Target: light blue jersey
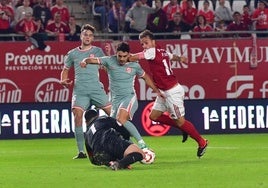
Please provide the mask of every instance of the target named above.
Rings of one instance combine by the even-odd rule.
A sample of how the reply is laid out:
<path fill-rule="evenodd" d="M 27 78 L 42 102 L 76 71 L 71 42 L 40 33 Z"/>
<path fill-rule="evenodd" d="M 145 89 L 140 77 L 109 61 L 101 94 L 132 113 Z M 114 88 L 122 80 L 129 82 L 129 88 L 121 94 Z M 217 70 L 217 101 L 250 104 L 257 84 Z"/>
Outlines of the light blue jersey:
<path fill-rule="evenodd" d="M 84 58 L 93 57 L 100 57 L 105 56 L 101 48 L 94 46 L 87 50 L 82 50 L 78 47 L 73 49 L 69 51 L 65 57 L 64 64 L 66 68 L 74 67 L 74 80 L 75 78 L 73 92 L 72 106 L 81 108 L 85 110 L 90 106 L 93 105 L 100 107 L 106 106 L 109 102 L 108 101 L 108 97 L 105 92 L 102 84 L 99 80 L 99 66 L 93 65 L 89 65 L 85 68 L 80 67 L 80 63 Z"/>
<path fill-rule="evenodd" d="M 84 58 L 93 57 L 100 57 L 104 56 L 104 54 L 101 48 L 94 46 L 93 46 L 88 50 L 83 50 L 79 49 L 79 47 L 73 49 L 66 54 L 64 63 L 65 67 L 69 68 L 73 66 L 74 68 L 75 79 L 74 90 L 79 90 L 80 92 L 87 93 L 96 88 L 100 88 L 102 84 L 99 80 L 99 67 L 94 65 L 89 65 L 85 68 L 81 68 L 80 65 L 80 61 L 81 63 Z"/>
<path fill-rule="evenodd" d="M 141 67 L 139 63 L 135 62 L 130 62 L 123 65 L 119 64 L 116 56 L 106 56 L 101 58 L 100 59 L 100 63 L 104 66 L 106 67 L 109 78 L 109 86 L 111 93 L 112 97 L 121 96 L 127 96 L 127 95 L 135 93 L 134 86 L 134 84 L 136 76 L 141 77 L 143 76 L 145 72 L 144 71 Z"/>
<path fill-rule="evenodd" d="M 145 72 L 141 67 L 139 63 L 135 62 L 130 62 L 123 65 L 119 64 L 116 56 L 107 56 L 99 58 L 100 60 L 101 65 L 105 66 L 106 67 L 109 79 L 109 87 L 111 94 L 112 109 L 111 116 L 115 117 L 117 112 L 119 108 L 124 108 L 129 112 L 131 117 L 134 114 L 138 107 L 138 104 L 136 94 L 134 87 L 135 80 L 136 76 L 141 77 L 145 74 Z"/>

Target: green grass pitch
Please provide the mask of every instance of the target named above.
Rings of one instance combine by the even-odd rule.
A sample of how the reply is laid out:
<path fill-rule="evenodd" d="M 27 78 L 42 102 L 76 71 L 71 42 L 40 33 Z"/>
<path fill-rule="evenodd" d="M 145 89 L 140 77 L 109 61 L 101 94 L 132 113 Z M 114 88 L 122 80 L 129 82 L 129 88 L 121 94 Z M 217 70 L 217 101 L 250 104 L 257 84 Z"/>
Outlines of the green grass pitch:
<path fill-rule="evenodd" d="M 22 140 L 0 140 L 0 188 L 29 188 L 33 187 L 38 188 L 46 187 L 53 188 L 60 187 L 69 188 L 78 188 L 82 187 L 95 188 L 126 188 L 167 188 L 171 187 L 182 188 L 268 188 L 268 134 L 234 134 L 232 135 L 204 135 L 210 142 L 206 153 L 203 158 L 199 159 L 196 156 L 197 145 L 191 138 L 185 143 L 181 143 L 181 136 L 143 137 L 146 141 L 155 152 L 157 157 L 155 163 L 151 165 L 145 165 L 138 163 L 132 165 L 133 169 L 129 170 L 113 171 L 108 168 L 95 166 L 91 165 L 88 159 L 74 160 L 72 158 L 76 153 L 76 148 L 74 138 L 62 139 L 44 139 Z"/>

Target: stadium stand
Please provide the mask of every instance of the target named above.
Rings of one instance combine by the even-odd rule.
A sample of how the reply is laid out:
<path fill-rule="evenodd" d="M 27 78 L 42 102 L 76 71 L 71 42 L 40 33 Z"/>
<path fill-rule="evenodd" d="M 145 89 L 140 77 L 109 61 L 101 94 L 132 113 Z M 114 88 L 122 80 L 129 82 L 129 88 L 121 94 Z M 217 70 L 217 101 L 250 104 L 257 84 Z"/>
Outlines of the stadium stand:
<path fill-rule="evenodd" d="M 68 6 L 70 10 L 71 14 L 75 15 L 76 19 L 77 19 L 77 23 L 81 25 L 85 23 L 89 23 L 94 25 L 97 29 L 98 31 L 99 25 L 99 18 L 98 20 L 99 15 L 95 14 L 92 10 L 93 2 L 93 0 L 66 0 L 65 2 Z M 242 11 L 243 4 L 244 6 L 245 4 L 245 0 L 234 0 L 233 7 L 233 11 Z M 199 7 L 203 7 L 202 6 L 204 0 L 200 0 L 199 3 Z M 167 4 L 170 1 L 168 0 L 164 0 L 163 5 L 163 6 Z M 228 0 L 226 0 L 226 6 L 230 8 L 230 4 Z M 254 5 L 254 1 L 251 1 L 251 7 L 253 10 Z M 212 10 L 212 3 L 210 3 L 211 7 Z M 153 8 L 154 6 L 154 0 L 153 2 Z M 216 5 L 217 8 L 218 4 L 218 2 Z"/>

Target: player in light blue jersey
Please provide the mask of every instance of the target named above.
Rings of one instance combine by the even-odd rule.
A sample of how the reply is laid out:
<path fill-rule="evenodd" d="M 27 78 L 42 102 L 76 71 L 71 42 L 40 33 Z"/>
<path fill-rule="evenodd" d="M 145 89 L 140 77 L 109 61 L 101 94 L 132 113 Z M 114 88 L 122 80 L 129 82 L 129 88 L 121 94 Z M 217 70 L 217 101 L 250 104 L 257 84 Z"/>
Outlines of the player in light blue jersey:
<path fill-rule="evenodd" d="M 137 129 L 129 120 L 131 120 L 138 107 L 138 102 L 136 94 L 134 87 L 135 78 L 137 76 L 145 80 L 146 84 L 153 89 L 153 90 L 158 96 L 163 97 L 162 95 L 151 79 L 141 67 L 138 62 L 128 62 L 129 53 L 130 49 L 128 43 L 122 42 L 118 44 L 116 55 L 111 56 L 97 57 L 90 57 L 85 59 L 80 63 L 81 67 L 87 68 L 91 64 L 98 64 L 106 67 L 109 79 L 109 86 L 111 93 L 111 99 L 112 105 L 111 116 L 117 119 L 119 125 L 123 125 L 137 141 L 140 148 L 144 148 L 147 147 L 145 143 Z"/>
<path fill-rule="evenodd" d="M 86 158 L 86 154 L 84 152 L 84 142 L 85 144 L 83 129 L 82 130 L 83 112 L 93 105 L 98 108 L 103 109 L 109 116 L 111 109 L 111 105 L 108 96 L 105 91 L 102 84 L 99 80 L 99 66 L 90 65 L 85 68 L 80 68 L 80 62 L 82 62 L 84 58 L 93 57 L 100 57 L 104 56 L 104 51 L 100 48 L 92 45 L 94 37 L 95 28 L 88 24 L 82 25 L 80 37 L 81 41 L 81 46 L 75 48 L 69 51 L 65 57 L 64 62 L 64 67 L 61 73 L 61 84 L 65 87 L 69 87 L 73 82 L 68 78 L 70 68 L 73 67 L 74 69 L 74 84 L 72 100 L 72 111 L 74 115 L 75 129 L 75 136 L 77 144 L 78 150 L 78 155 L 73 158 L 75 159 Z"/>

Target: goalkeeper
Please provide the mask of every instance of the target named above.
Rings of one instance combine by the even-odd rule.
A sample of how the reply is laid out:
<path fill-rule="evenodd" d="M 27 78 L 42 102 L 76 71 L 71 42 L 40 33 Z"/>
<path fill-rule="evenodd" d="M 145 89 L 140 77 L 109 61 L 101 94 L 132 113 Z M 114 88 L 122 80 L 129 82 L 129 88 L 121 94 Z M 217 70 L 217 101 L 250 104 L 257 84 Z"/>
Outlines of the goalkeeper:
<path fill-rule="evenodd" d="M 99 116 L 98 111 L 91 109 L 86 111 L 84 116 L 86 121 L 87 126 L 87 130 L 85 134 L 85 143 L 88 156 L 92 164 L 100 166 L 105 165 L 109 167 L 113 170 L 124 169 L 129 168 L 129 165 L 141 160 L 144 158 L 144 154 L 142 150 L 135 144 L 131 143 L 129 140 L 130 136 L 128 131 L 122 126 L 119 126 L 114 118 L 105 116 Z"/>

